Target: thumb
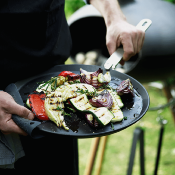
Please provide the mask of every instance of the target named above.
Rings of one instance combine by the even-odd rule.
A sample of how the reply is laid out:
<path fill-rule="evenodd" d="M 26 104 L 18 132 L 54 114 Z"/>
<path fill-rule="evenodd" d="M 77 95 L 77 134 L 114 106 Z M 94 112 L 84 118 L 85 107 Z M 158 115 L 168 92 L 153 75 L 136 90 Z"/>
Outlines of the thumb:
<path fill-rule="evenodd" d="M 30 110 L 25 107 L 18 104 L 14 101 L 13 103 L 12 101 L 11 107 L 8 112 L 12 114 L 15 114 L 19 116 L 27 119 L 32 120 L 34 119 L 34 115 Z"/>

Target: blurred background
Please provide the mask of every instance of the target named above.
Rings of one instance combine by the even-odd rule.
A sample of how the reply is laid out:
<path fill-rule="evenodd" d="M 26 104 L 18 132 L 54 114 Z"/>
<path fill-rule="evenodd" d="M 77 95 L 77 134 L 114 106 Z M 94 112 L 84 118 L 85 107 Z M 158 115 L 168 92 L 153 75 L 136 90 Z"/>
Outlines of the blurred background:
<path fill-rule="evenodd" d="M 146 16 L 154 22 L 146 34 L 145 42 L 142 52 L 134 58 L 123 67 L 119 66 L 115 70 L 123 72 L 132 76 L 143 84 L 149 94 L 150 100 L 150 109 L 140 121 L 128 128 L 115 134 L 108 136 L 101 168 L 100 175 L 126 175 L 130 157 L 134 131 L 138 127 L 144 131 L 145 165 L 145 174 L 148 175 L 154 174 L 159 140 L 160 132 L 163 124 L 164 130 L 157 174 L 160 175 L 175 175 L 175 139 L 174 134 L 175 128 L 175 124 L 174 120 L 175 116 L 174 108 L 175 88 L 175 32 L 173 32 L 175 28 L 174 18 L 175 16 L 175 0 L 169 0 L 165 1 L 159 0 L 123 0 L 121 3 L 121 7 L 129 22 L 133 23 L 134 25 L 138 23 L 139 18 Z M 73 50 L 71 56 L 64 64 L 73 64 L 77 63 L 84 64 L 94 64 L 102 66 L 108 55 L 105 45 L 105 27 L 103 21 L 98 13 L 92 9 L 92 15 L 82 0 L 65 0 L 65 12 L 70 28 L 73 40 Z M 80 175 L 84 175 L 91 144 L 93 139 L 78 139 L 79 149 L 79 169 Z M 139 175 L 140 171 L 139 147 L 137 146 L 132 174 Z M 96 175 L 96 170 L 98 163 L 96 159 L 92 172 L 92 175 Z M 98 38 L 102 38 L 98 44 L 97 42 L 98 47 L 94 44 Z M 91 43 L 86 40 L 90 37 Z M 93 30 L 98 32 L 96 33 L 92 33 Z M 83 25 L 85 20 L 86 26 Z M 100 36 L 96 37 L 99 32 Z M 88 38 L 84 36 L 88 34 Z M 88 45 L 83 44 L 88 42 Z M 99 154 L 97 150 L 97 155 Z"/>

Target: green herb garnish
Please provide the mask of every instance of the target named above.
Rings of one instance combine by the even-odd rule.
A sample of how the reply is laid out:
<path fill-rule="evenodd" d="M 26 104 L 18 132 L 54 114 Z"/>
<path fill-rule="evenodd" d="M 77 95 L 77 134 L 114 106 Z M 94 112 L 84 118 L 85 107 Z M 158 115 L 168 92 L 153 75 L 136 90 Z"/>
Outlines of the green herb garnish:
<path fill-rule="evenodd" d="M 127 117 L 125 115 L 124 120 L 127 120 Z"/>
<path fill-rule="evenodd" d="M 111 124 L 112 130 L 114 130 L 114 126 L 112 122 Z"/>
<path fill-rule="evenodd" d="M 65 112 L 62 108 L 58 106 L 56 109 L 60 111 L 62 111 L 62 113 L 64 116 L 68 116 L 71 117 L 71 115 Z"/>
<path fill-rule="evenodd" d="M 89 90 L 77 89 L 77 91 L 75 92 L 77 92 L 91 96 L 92 96 L 96 95 L 96 91 L 92 92 L 87 91 Z"/>

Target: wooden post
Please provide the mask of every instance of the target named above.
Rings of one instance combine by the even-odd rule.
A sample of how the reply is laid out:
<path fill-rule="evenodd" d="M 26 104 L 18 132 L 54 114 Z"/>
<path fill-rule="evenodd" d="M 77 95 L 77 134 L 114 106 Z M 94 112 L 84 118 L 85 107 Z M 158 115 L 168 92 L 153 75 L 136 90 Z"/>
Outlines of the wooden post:
<path fill-rule="evenodd" d="M 91 175 L 95 159 L 99 143 L 100 139 L 100 137 L 95 137 L 97 138 L 93 138 L 92 141 L 89 154 L 88 157 L 85 170 L 84 175 Z"/>
<path fill-rule="evenodd" d="M 99 148 L 97 157 L 96 161 L 95 174 L 96 175 L 100 175 L 102 163 L 105 149 L 107 141 L 107 137 L 109 136 L 104 136 L 102 137 L 101 138 Z"/>

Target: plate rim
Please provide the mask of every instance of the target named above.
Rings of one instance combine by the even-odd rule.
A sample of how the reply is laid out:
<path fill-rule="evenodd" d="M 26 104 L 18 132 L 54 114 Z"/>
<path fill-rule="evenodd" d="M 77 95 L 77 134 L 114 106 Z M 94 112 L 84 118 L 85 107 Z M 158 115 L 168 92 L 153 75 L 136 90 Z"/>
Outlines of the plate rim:
<path fill-rule="evenodd" d="M 45 132 L 46 133 L 56 134 L 59 135 L 72 137 L 77 138 L 91 138 L 98 137 L 102 136 L 109 135 L 116 133 L 125 129 L 130 126 L 131 126 L 137 122 L 145 115 L 148 110 L 150 104 L 150 100 L 149 95 L 147 91 L 143 85 L 138 81 L 134 78 L 124 73 L 119 72 L 114 70 L 111 70 L 111 75 L 117 73 L 125 77 L 127 77 L 131 79 L 131 81 L 134 81 L 134 85 L 136 82 L 142 89 L 145 93 L 148 98 L 147 99 L 143 99 L 142 97 L 142 104 L 143 102 L 141 113 L 140 111 L 139 117 L 138 117 L 127 124 L 125 126 L 115 130 L 110 129 L 112 130 L 108 132 L 97 133 L 99 134 L 94 133 L 88 134 L 90 133 L 84 134 L 79 134 L 77 133 L 73 135 L 71 133 L 69 134 L 62 134 L 51 132 L 49 132 L 40 128 L 43 124 L 39 125 L 37 128 L 41 131 Z M 87 66 L 88 67 L 96 69 L 100 68 L 104 71 L 103 67 L 95 65 L 89 65 L 73 64 L 70 64 L 66 65 L 57 65 L 50 69 L 42 73 L 17 82 L 15 83 L 19 91 L 20 91 L 21 88 L 30 81 L 47 75 L 52 74 L 59 72 L 61 72 L 59 70 L 55 71 L 58 67 L 70 67 L 69 71 L 80 71 L 78 70 L 72 70 L 73 67 L 78 67 L 80 68 L 85 67 L 86 69 L 84 70 L 87 70 Z M 147 102 L 146 107 L 143 112 L 142 109 L 143 111 L 143 106 Z M 119 78 L 121 81 L 122 79 Z M 115 77 L 117 78 L 119 77 Z"/>

